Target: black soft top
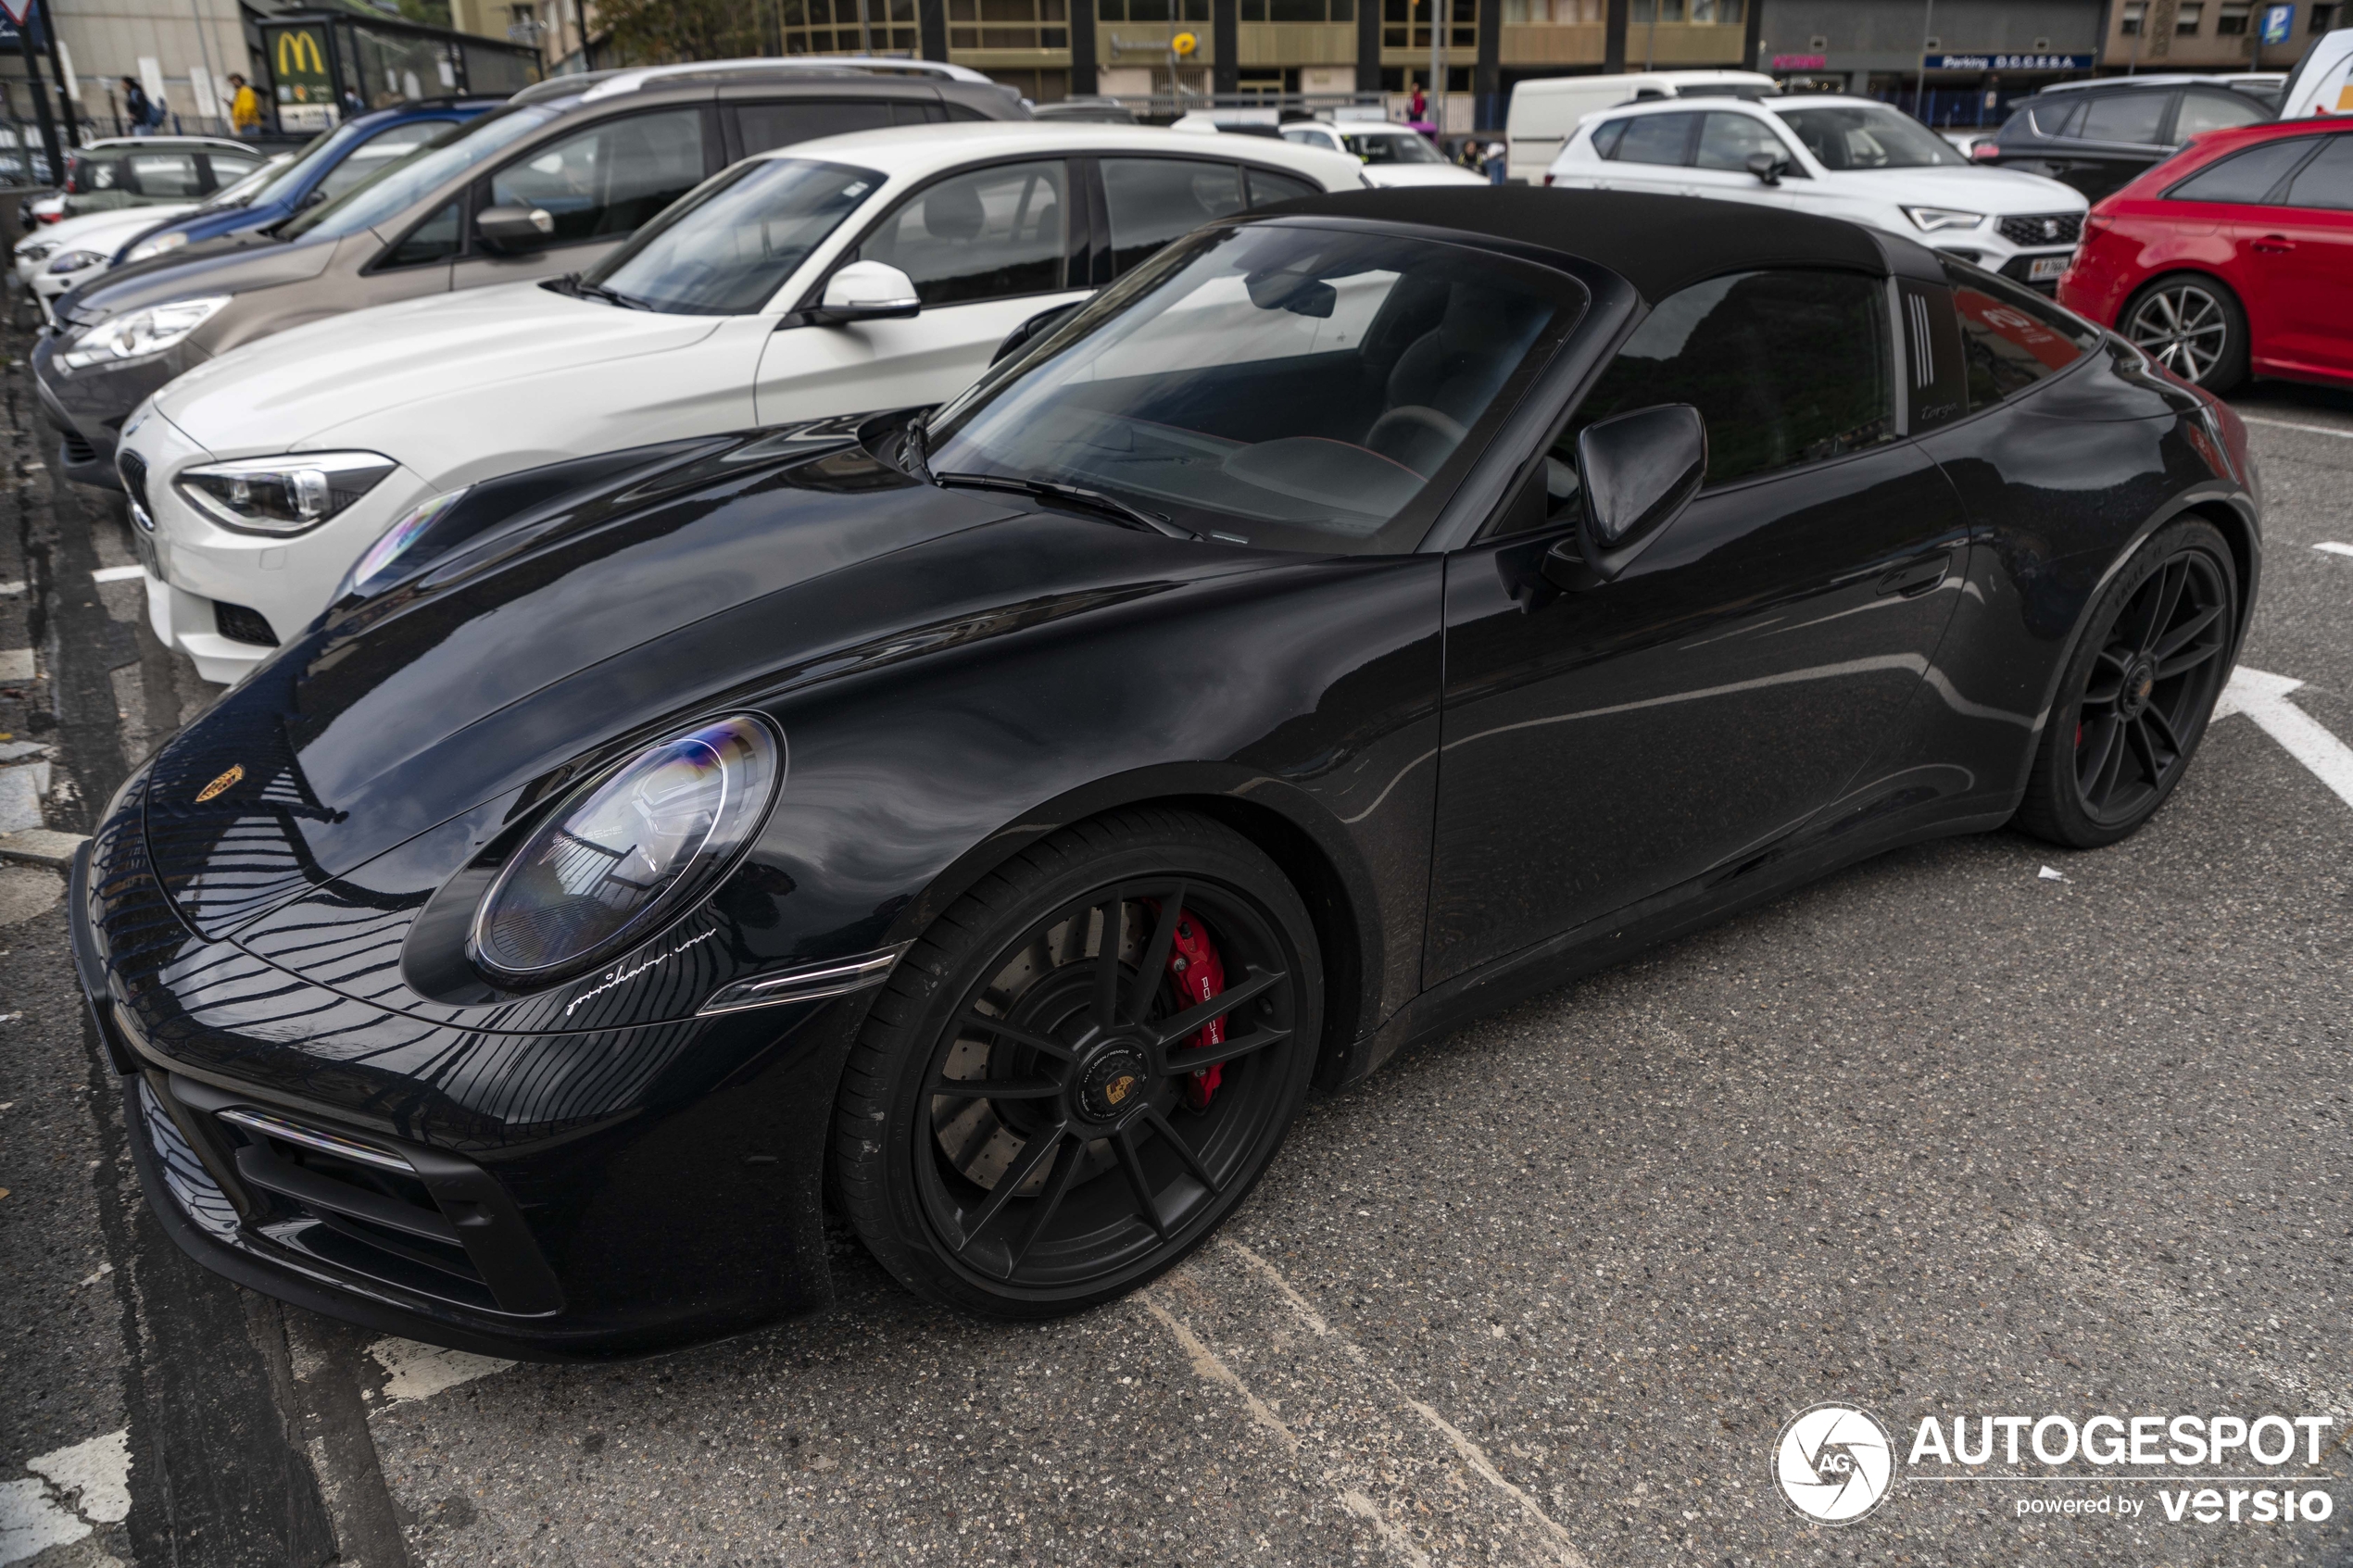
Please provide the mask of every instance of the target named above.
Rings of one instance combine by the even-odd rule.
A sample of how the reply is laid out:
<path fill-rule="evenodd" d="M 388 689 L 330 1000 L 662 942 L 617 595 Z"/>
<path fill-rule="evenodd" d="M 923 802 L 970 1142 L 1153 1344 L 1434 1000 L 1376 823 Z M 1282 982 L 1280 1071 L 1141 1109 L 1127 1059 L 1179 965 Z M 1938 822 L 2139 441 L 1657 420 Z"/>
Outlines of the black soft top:
<path fill-rule="evenodd" d="M 1485 235 L 1590 259 L 1624 278 L 1653 305 L 1690 283 L 1728 272 L 1778 266 L 1827 266 L 1943 281 L 1932 257 L 1922 246 L 1855 223 L 1742 202 L 1632 193 L 1505 186 L 1482 189 L 1458 186 L 1343 193 L 1283 204 L 1278 212 L 1414 224 Z"/>

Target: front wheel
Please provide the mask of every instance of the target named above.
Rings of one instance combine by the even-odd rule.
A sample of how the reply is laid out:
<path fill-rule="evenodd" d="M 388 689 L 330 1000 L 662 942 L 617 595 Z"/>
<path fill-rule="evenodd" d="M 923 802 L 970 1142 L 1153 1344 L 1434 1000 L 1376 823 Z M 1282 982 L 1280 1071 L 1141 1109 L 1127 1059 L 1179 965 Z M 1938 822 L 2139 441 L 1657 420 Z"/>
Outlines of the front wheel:
<path fill-rule="evenodd" d="M 2181 378 L 2217 395 L 2225 394 L 2246 378 L 2248 367 L 2248 334 L 2244 312 L 2232 292 L 2214 279 L 2196 274 L 2178 274 L 2158 279 L 2142 289 L 2128 304 L 2120 319 L 2121 333 Z"/>
<path fill-rule="evenodd" d="M 2103 593 L 2087 623 L 2087 633 L 2067 665 L 2017 819 L 2018 825 L 2045 839 L 2072 847 L 2095 847 L 2121 840 L 2153 816 L 2178 784 L 2197 746 L 2227 677 L 2239 606 L 2233 555 L 2218 532 L 2208 523 L 2190 519 L 2163 528 L 2142 546 Z"/>
<path fill-rule="evenodd" d="M 965 1310 L 1017 1318 L 1063 1313 L 1122 1294 L 1169 1268 L 1203 1241 L 1263 1173 L 1299 1110 L 1321 1031 L 1321 956 L 1306 909 L 1275 863 L 1238 833 L 1189 812 L 1144 808 L 1078 824 L 1025 851 L 959 899 L 909 951 L 876 1002 L 847 1067 L 837 1103 L 835 1160 L 841 1207 L 876 1259 L 915 1293 Z"/>

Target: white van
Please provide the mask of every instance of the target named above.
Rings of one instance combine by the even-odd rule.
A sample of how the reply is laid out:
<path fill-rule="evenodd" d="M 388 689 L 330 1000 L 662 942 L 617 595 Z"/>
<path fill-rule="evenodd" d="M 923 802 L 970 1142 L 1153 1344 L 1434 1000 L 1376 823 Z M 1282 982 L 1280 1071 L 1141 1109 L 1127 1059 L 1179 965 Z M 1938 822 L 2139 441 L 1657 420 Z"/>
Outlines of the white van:
<path fill-rule="evenodd" d="M 2312 40 L 2284 87 L 2277 109 L 2280 119 L 2353 114 L 2353 28 L 2339 28 Z"/>
<path fill-rule="evenodd" d="M 1514 181 L 1538 184 L 1586 115 L 1632 100 L 1689 95 L 1763 95 L 1778 90 L 1771 76 L 1741 69 L 1646 71 L 1614 75 L 1576 75 L 1522 81 L 1515 86 L 1507 112 L 1508 176 Z"/>

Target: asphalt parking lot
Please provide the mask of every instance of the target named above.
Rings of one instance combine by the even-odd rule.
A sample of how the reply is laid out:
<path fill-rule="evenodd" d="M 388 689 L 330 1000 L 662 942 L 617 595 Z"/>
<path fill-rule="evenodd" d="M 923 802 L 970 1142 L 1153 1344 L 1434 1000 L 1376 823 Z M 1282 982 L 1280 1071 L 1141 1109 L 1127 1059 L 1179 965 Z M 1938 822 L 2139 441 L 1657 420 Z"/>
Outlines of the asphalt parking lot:
<path fill-rule="evenodd" d="M 2268 484 L 2268 569 L 2233 715 L 2218 719 L 2184 786 L 2145 832 L 2114 849 L 2075 855 L 2005 833 L 1889 856 L 1413 1053 L 1352 1092 L 1314 1101 L 1263 1185 L 1213 1245 L 1141 1296 L 1052 1324 L 1004 1327 L 918 1305 L 843 1236 L 837 1311 L 662 1359 L 600 1369 L 516 1366 L 376 1337 L 243 1294 L 187 1264 L 142 1212 L 111 1080 L 84 1046 L 52 872 L 0 872 L 0 1564 L 900 1563 L 2353 1563 L 2353 396 L 2265 385 L 2240 399 Z M 132 558 L 119 510 L 52 480 L 20 369 L 11 369 L 0 646 L 34 655 L 0 683 L 0 743 L 48 746 L 50 826 L 72 829 L 210 693 L 145 629 Z M 1922 1420 L 1988 1415 L 2334 1415 L 2298 1488 L 2333 1499 L 2325 1520 L 2170 1521 L 2155 1474 L 2030 1464 L 1946 1486 L 1913 1470 L 1868 1520 L 1838 1530 L 1801 1519 L 1774 1486 L 1769 1454 L 1791 1416 L 1833 1399 L 1871 1409 L 1906 1446 Z"/>

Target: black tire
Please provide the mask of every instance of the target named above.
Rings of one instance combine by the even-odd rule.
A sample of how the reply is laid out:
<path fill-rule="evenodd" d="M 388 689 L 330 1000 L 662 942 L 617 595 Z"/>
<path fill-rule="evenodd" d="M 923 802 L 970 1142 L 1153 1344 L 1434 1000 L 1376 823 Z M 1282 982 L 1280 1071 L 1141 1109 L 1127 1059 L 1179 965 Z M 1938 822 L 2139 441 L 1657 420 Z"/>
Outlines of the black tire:
<path fill-rule="evenodd" d="M 2086 849 L 2113 844 L 2139 829 L 2168 799 L 2194 757 L 2228 675 L 2239 609 L 2239 592 L 2232 552 L 2215 527 L 2193 518 L 2170 524 L 2147 540 L 2100 596 L 2062 676 L 2015 823 L 2029 833 L 2063 846 Z"/>
<path fill-rule="evenodd" d="M 2244 309 L 2231 289 L 2208 274 L 2180 271 L 2157 278 L 2137 290 L 2118 318 L 2118 331 L 2179 376 L 2218 395 L 2230 392 L 2246 378 L 2249 366 L 2248 332 Z"/>
<path fill-rule="evenodd" d="M 1190 812 L 1143 807 L 1075 825 L 1024 851 L 958 899 L 910 949 L 875 1001 L 844 1072 L 835 1126 L 835 1184 L 842 1211 L 883 1266 L 917 1295 L 973 1312 L 1038 1318 L 1076 1311 L 1129 1291 L 1173 1266 L 1204 1240 L 1264 1173 L 1302 1101 L 1321 1035 L 1321 954 L 1303 902 L 1271 859 L 1237 832 Z M 1179 995 L 1170 963 L 1205 933 L 1224 965 L 1224 1044 L 1202 1045 L 1204 1015 Z M 1201 1108 L 1202 1057 L 1219 1057 L 1221 1079 Z M 997 1085 L 1004 1094 L 936 1093 L 945 1081 Z M 1181 1031 L 1166 1027 L 1187 1010 L 1195 1015 Z"/>

